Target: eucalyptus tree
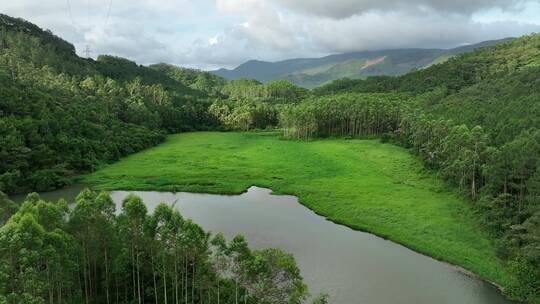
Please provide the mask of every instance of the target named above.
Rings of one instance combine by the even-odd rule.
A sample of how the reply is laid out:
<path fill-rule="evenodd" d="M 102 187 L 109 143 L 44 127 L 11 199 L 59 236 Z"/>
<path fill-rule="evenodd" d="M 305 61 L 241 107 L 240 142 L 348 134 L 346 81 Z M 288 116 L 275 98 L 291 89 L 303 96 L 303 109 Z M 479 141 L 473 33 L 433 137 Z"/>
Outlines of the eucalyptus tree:
<path fill-rule="evenodd" d="M 237 236 L 228 243 L 220 233 L 214 237 L 190 220 L 185 220 L 179 211 L 165 204 L 159 204 L 150 216 L 143 201 L 135 195 L 129 195 L 123 200 L 121 213 L 116 215 L 114 202 L 106 192 L 98 193 L 85 189 L 77 196 L 75 206 L 70 209 L 64 200 L 52 203 L 45 202 L 36 194 L 31 194 L 0 230 L 0 301 L 7 303 L 154 303 L 194 304 L 209 303 L 302 303 L 306 296 L 307 291 L 293 257 L 278 250 L 251 250 L 243 237 Z"/>
<path fill-rule="evenodd" d="M 143 254 L 143 250 L 145 246 L 144 226 L 146 222 L 147 213 L 147 209 L 140 197 L 130 194 L 122 201 L 122 212 L 120 215 L 120 220 L 121 230 L 128 238 L 127 242 L 131 259 L 130 265 L 131 264 L 133 288 L 133 298 L 140 304 L 144 302 L 143 295 L 141 275 L 142 263 L 141 259 Z"/>
<path fill-rule="evenodd" d="M 211 246 L 212 254 L 211 258 L 213 262 L 213 269 L 216 274 L 216 278 L 217 296 L 217 304 L 221 304 L 221 292 L 220 288 L 222 278 L 225 278 L 230 275 L 230 268 L 231 262 L 230 258 L 229 251 L 226 240 L 222 234 L 218 233 L 212 238 L 211 242 Z"/>
<path fill-rule="evenodd" d="M 33 194 L 28 196 L 19 209 L 0 230 L 0 274 L 0 290 L 7 303 L 38 303 L 46 299 L 49 303 L 65 301 L 74 286 L 73 270 L 77 251 L 75 240 L 65 231 L 65 219 L 68 209 L 64 200 L 56 203 L 47 203 L 43 201 L 37 195 Z"/>
<path fill-rule="evenodd" d="M 240 236 L 236 236 L 228 245 L 233 264 L 232 272 L 234 275 L 236 286 L 239 284 L 245 288 L 245 299 L 256 299 L 258 303 L 271 304 L 300 304 L 306 299 L 308 294 L 306 286 L 303 281 L 293 256 L 285 253 L 278 249 L 267 249 L 252 251 L 249 248 L 244 238 Z M 235 301 L 238 302 L 238 287 L 235 290 Z"/>
<path fill-rule="evenodd" d="M 283 107 L 280 116 L 280 124 L 283 128 L 285 137 L 300 139 L 309 139 L 319 136 L 373 136 L 395 131 L 399 125 L 403 110 L 406 106 L 406 100 L 401 101 L 402 95 L 384 94 L 340 94 L 342 95 L 329 96 L 307 99 L 301 103 Z"/>
<path fill-rule="evenodd" d="M 84 286 L 85 303 L 89 303 L 93 300 L 94 292 L 93 294 L 95 281 L 92 280 L 92 264 L 97 265 L 97 263 L 92 263 L 93 257 L 96 256 L 96 251 L 94 245 L 97 239 L 97 235 L 93 234 L 93 230 L 95 227 L 95 200 L 97 196 L 96 193 L 88 189 L 84 189 L 76 198 L 76 203 L 74 208 L 70 215 L 69 222 L 69 227 L 71 232 L 77 239 L 80 243 L 82 249 L 81 260 L 79 266 L 79 270 L 82 271 Z"/>
<path fill-rule="evenodd" d="M 478 187 L 477 180 L 486 159 L 487 137 L 481 127 L 477 126 L 471 130 L 466 125 L 461 125 L 453 128 L 449 135 L 444 139 L 443 152 L 446 156 L 443 165 L 443 172 L 448 178 L 454 180 L 463 189 L 471 189 L 468 191 L 472 199 L 476 199 L 476 192 Z"/>
<path fill-rule="evenodd" d="M 116 206 L 109 194 L 105 192 L 101 192 L 95 199 L 95 203 L 97 210 L 96 219 L 96 227 L 95 232 L 98 237 L 98 250 L 103 253 L 103 265 L 105 272 L 104 286 L 106 298 L 106 303 L 109 304 L 111 301 L 110 289 L 111 285 L 111 272 L 110 270 L 113 251 L 116 249 L 117 240 L 115 232 L 115 218 Z"/>

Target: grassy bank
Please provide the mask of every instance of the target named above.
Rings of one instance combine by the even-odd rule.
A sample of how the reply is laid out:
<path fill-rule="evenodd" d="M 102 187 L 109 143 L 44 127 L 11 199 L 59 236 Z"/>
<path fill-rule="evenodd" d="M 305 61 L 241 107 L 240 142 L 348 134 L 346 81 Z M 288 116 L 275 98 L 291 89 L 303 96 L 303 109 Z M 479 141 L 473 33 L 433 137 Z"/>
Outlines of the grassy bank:
<path fill-rule="evenodd" d="M 357 229 L 371 232 L 403 244 L 412 249 L 465 268 L 488 280 L 505 285 L 509 278 L 500 261 L 496 258 L 493 244 L 480 229 L 469 204 L 450 191 L 435 177 L 422 171 L 422 166 L 408 151 L 390 144 L 383 144 L 376 140 L 354 140 L 336 139 L 307 142 L 286 141 L 271 133 L 229 133 L 198 132 L 170 136 L 164 144 L 131 156 L 85 177 L 84 182 L 96 184 L 100 189 L 149 190 L 166 190 L 217 193 L 240 193 L 252 185 L 270 188 L 277 192 L 297 195 L 306 206 L 331 219 Z"/>

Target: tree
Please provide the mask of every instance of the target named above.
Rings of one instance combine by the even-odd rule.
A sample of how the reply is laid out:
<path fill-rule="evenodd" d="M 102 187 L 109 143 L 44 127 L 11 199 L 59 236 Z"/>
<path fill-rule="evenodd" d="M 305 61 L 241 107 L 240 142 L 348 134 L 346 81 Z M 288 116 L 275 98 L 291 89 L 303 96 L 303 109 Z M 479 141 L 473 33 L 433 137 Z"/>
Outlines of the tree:
<path fill-rule="evenodd" d="M 122 217 L 123 231 L 129 238 L 129 247 L 131 258 L 132 275 L 133 285 L 133 294 L 139 304 L 143 302 L 141 275 L 141 258 L 144 241 L 144 225 L 146 221 L 147 211 L 146 207 L 140 198 L 131 194 L 123 200 L 122 207 Z"/>
<path fill-rule="evenodd" d="M 237 236 L 228 244 L 220 233 L 211 239 L 209 234 L 190 220 L 184 220 L 180 212 L 165 204 L 158 205 L 153 214 L 149 215 L 143 201 L 135 195 L 129 195 L 123 201 L 121 214 L 116 215 L 114 202 L 106 192 L 98 194 L 86 188 L 77 197 L 75 207 L 70 209 L 65 201 L 45 202 L 35 193 L 28 196 L 20 207 L 0 230 L 0 300 L 9 303 L 166 303 L 191 304 L 212 302 L 227 303 L 240 302 L 252 304 L 263 303 L 299 303 L 305 299 L 307 291 L 293 257 L 278 250 L 264 250 L 252 251 L 243 237 Z"/>
<path fill-rule="evenodd" d="M 17 211 L 18 207 L 18 205 L 9 199 L 4 193 L 0 191 L 0 227 Z"/>

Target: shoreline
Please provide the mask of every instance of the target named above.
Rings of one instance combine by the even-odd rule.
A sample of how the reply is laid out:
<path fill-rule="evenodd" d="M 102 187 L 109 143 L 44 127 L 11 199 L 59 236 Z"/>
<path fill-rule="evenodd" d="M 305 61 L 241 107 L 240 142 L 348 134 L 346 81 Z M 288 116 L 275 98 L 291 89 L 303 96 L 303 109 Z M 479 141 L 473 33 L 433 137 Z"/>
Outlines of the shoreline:
<path fill-rule="evenodd" d="M 507 299 L 515 302 L 517 300 L 508 297 L 503 286 L 480 275 L 460 265 L 449 262 L 443 259 L 431 255 L 397 240 L 395 240 L 388 236 L 354 225 L 347 224 L 339 220 L 328 216 L 312 208 L 307 204 L 301 201 L 299 197 L 293 193 L 281 192 L 277 190 L 274 190 L 269 187 L 260 185 L 252 184 L 245 189 L 238 192 L 234 191 L 226 192 L 202 191 L 171 190 L 163 189 L 156 190 L 135 188 L 131 189 L 111 189 L 96 187 L 93 190 L 114 191 L 123 191 L 127 192 L 132 191 L 140 191 L 142 192 L 149 191 L 155 192 L 186 193 L 216 195 L 231 196 L 238 196 L 248 193 L 249 189 L 253 187 L 269 190 L 271 195 L 282 196 L 293 196 L 297 201 L 301 205 L 315 214 L 334 224 L 349 228 L 351 230 L 368 234 L 385 241 L 391 242 L 415 253 L 444 264 L 448 267 L 471 278 L 481 281 L 488 284 L 496 289 Z"/>

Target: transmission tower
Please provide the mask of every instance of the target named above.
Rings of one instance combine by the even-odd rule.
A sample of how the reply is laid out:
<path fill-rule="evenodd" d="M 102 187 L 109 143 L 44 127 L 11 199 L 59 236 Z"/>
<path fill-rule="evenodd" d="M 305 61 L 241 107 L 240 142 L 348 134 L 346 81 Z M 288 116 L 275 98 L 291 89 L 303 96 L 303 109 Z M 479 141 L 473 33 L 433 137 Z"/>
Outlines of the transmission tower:
<path fill-rule="evenodd" d="M 86 58 L 90 58 L 91 52 L 92 54 L 92 51 L 89 44 L 88 43 L 85 47 L 84 51 Z"/>

